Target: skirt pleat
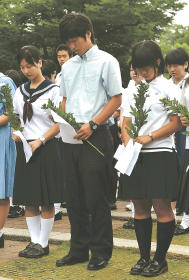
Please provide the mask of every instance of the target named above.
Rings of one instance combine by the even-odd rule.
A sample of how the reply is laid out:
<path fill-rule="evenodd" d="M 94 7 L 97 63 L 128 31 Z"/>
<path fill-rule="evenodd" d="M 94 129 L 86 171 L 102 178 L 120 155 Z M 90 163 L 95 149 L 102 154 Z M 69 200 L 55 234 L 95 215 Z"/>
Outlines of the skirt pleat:
<path fill-rule="evenodd" d="M 63 167 L 61 155 L 61 145 L 58 139 L 52 139 L 45 144 L 41 146 L 36 150 L 28 163 L 27 164 L 25 160 L 25 156 L 22 143 L 17 143 L 17 157 L 15 173 L 14 193 L 13 198 L 13 203 L 21 205 L 43 206 L 64 201 L 64 184 Z"/>
<path fill-rule="evenodd" d="M 179 171 L 179 167 L 177 157 L 175 152 L 149 152 L 147 153 L 140 153 L 139 158 L 130 176 L 124 175 L 121 176 L 122 192 L 122 199 L 128 200 L 149 199 L 164 199 L 168 198 L 175 202 L 178 196 L 179 187 L 178 183 Z"/>
<path fill-rule="evenodd" d="M 181 174 L 180 178 L 179 183 L 180 188 L 179 193 L 177 204 L 177 208 L 181 211 L 187 212 L 188 214 L 189 210 L 189 150 L 186 150 L 184 156 L 183 165 Z"/>

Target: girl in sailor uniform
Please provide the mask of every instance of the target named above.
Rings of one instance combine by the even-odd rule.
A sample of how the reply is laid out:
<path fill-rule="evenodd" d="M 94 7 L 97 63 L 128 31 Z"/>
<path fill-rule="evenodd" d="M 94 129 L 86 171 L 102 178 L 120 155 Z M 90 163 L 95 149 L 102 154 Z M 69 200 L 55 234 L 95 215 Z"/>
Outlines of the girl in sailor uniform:
<path fill-rule="evenodd" d="M 175 225 L 175 221 L 173 212 L 171 208 L 171 201 L 176 200 L 178 193 L 178 167 L 176 155 L 174 151 L 174 142 L 173 133 L 181 128 L 180 122 L 177 115 L 172 115 L 166 111 L 160 101 L 161 98 L 166 97 L 174 98 L 179 96 L 177 87 L 168 83 L 168 80 L 163 77 L 164 65 L 165 65 L 161 50 L 155 42 L 151 41 L 144 41 L 137 44 L 134 48 L 132 54 L 132 63 L 133 67 L 144 79 L 149 85 L 148 96 L 145 101 L 144 109 L 151 109 L 148 114 L 147 123 L 140 129 L 138 137 L 134 141 L 143 145 L 137 162 L 132 172 L 131 176 L 124 175 L 123 182 L 125 185 L 125 194 L 127 199 L 133 201 L 135 209 L 135 215 L 134 220 L 136 236 L 140 251 L 140 260 L 131 269 L 130 273 L 134 275 L 142 275 L 148 277 L 156 276 L 168 270 L 166 259 L 166 254 L 171 242 L 174 233 Z M 122 140 L 125 146 L 126 146 L 130 138 L 126 131 L 126 127 L 128 127 L 129 122 L 133 121 L 133 117 L 131 113 L 131 106 L 135 106 L 135 102 L 133 93 L 129 93 L 126 97 L 123 105 L 123 111 Z M 152 204 L 157 216 L 157 247 L 153 261 L 150 260 L 152 225 L 151 210 Z M 135 93 L 137 94 L 137 88 Z"/>
<path fill-rule="evenodd" d="M 16 157 L 16 149 L 14 141 L 12 139 L 12 132 L 10 127 L 8 123 L 8 118 L 5 114 L 5 109 L 4 105 L 0 102 L 0 147 L 1 151 L 0 160 L 0 248 L 4 248 L 4 241 L 3 228 L 7 217 L 9 212 L 10 201 L 9 198 L 12 197 L 13 192 L 14 176 Z M 16 86 L 11 79 L 0 72 L 0 90 L 1 86 L 7 84 L 11 89 L 11 95 L 14 96 Z"/>
<path fill-rule="evenodd" d="M 22 143 L 19 137 L 13 134 L 13 138 L 16 142 L 17 154 L 13 200 L 14 204 L 25 205 L 26 220 L 31 240 L 29 244 L 23 251 L 19 252 L 19 257 L 36 258 L 49 254 L 49 249 L 48 240 L 54 221 L 54 202 L 59 202 L 63 201 L 62 178 L 61 162 L 59 156 L 59 145 L 54 137 L 59 131 L 58 125 L 51 120 L 49 111 L 41 109 L 43 104 L 47 104 L 49 98 L 54 104 L 58 105 L 59 95 L 59 87 L 44 78 L 41 72 L 42 63 L 39 51 L 35 46 L 24 46 L 20 51 L 17 56 L 22 73 L 27 77 L 29 81 L 22 85 L 17 89 L 13 100 L 14 110 L 19 116 L 23 130 L 23 134 L 32 149 L 32 156 L 28 163 L 26 163 L 25 156 Z M 39 205 L 42 209 L 40 214 Z"/>
<path fill-rule="evenodd" d="M 177 204 L 178 208 L 182 211 L 189 213 L 189 179 L 188 175 L 189 173 L 189 136 L 186 136 L 186 143 L 184 157 L 183 166 L 181 174 L 180 185 L 180 189 L 179 196 Z M 187 107 L 189 110 L 189 77 L 184 81 L 183 86 L 181 98 L 181 103 Z M 188 133 L 189 129 L 189 124 L 184 116 L 180 115 L 182 116 L 180 117 L 182 125 L 186 127 L 186 130 Z M 188 233 L 189 231 L 189 230 L 187 231 Z"/>

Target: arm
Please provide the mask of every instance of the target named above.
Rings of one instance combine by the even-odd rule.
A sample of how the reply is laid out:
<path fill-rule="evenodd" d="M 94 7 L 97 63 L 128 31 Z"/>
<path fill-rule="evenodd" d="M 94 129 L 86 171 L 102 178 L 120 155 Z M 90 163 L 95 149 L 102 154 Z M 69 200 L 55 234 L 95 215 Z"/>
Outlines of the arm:
<path fill-rule="evenodd" d="M 115 111 L 120 105 L 121 103 L 121 94 L 113 96 L 112 96 L 108 103 L 105 106 L 101 112 L 94 118 L 91 120 L 93 121 L 99 125 L 105 122 Z M 87 123 L 83 125 L 82 126 L 74 138 L 77 139 L 86 140 L 92 135 L 93 131 L 90 126 L 89 123 Z"/>
<path fill-rule="evenodd" d="M 59 133 L 59 124 L 57 123 L 55 124 L 51 127 L 50 128 L 43 136 L 44 136 L 46 142 L 51 139 L 56 135 Z M 41 140 L 40 139 L 36 139 L 36 140 L 29 142 L 30 147 L 31 145 L 32 151 L 33 152 L 37 149 L 43 144 Z"/>
<path fill-rule="evenodd" d="M 8 122 L 9 121 L 7 116 L 3 115 L 1 115 L 0 118 L 0 126 L 6 125 Z"/>
<path fill-rule="evenodd" d="M 181 129 L 181 123 L 178 116 L 176 115 L 170 115 L 169 118 L 170 122 L 159 129 L 152 132 L 152 137 L 148 135 L 146 135 L 138 136 L 134 141 L 144 145 L 149 143 L 153 141 L 153 140 L 157 140 L 161 138 L 167 137 L 171 135 L 177 131 Z"/>
<path fill-rule="evenodd" d="M 132 119 L 128 117 L 123 117 L 123 119 L 121 133 L 122 143 L 123 141 L 124 146 L 126 146 L 130 139 L 130 137 L 127 132 L 126 129 L 127 128 L 129 128 L 129 123 L 133 122 L 132 121 Z"/>
<path fill-rule="evenodd" d="M 65 97 L 63 97 L 62 104 L 62 108 L 63 112 L 65 112 L 66 104 L 66 102 L 67 98 Z"/>

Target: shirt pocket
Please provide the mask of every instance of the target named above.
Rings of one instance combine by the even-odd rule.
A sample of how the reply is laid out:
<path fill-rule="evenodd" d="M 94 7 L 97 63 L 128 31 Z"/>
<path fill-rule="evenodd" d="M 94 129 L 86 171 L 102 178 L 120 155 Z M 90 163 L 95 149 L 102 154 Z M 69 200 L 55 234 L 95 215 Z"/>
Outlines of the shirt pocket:
<path fill-rule="evenodd" d="M 97 70 L 93 71 L 87 71 L 89 72 L 85 74 L 84 79 L 86 90 L 88 95 L 90 96 L 97 92 L 98 90 L 100 78 L 100 75 Z"/>

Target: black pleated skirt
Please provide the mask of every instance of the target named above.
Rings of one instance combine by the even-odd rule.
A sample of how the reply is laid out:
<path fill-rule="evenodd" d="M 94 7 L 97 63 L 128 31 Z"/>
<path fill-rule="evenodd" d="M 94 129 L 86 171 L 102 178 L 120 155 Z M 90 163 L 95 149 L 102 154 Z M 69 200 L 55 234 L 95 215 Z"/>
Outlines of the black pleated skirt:
<path fill-rule="evenodd" d="M 121 198 L 127 200 L 150 199 L 164 199 L 168 198 L 172 201 L 176 201 L 178 196 L 179 188 L 178 182 L 179 174 L 179 167 L 176 152 L 149 152 L 147 153 L 140 153 L 139 158 L 130 176 L 124 175 L 121 176 L 121 183 L 122 191 Z"/>
<path fill-rule="evenodd" d="M 183 211 L 188 213 L 189 211 L 189 150 L 185 150 L 184 156 L 183 165 L 179 182 L 180 187 L 178 199 L 177 204 L 177 208 L 179 208 L 179 210 Z"/>
<path fill-rule="evenodd" d="M 23 150 L 23 146 L 21 142 L 16 143 L 17 151 L 17 156 L 15 174 L 15 178 L 13 196 L 13 202 L 15 205 L 36 206 L 47 206 L 54 203 L 64 201 L 64 180 L 62 158 L 62 146 L 61 141 L 56 138 L 49 140 L 46 144 L 41 146 L 36 150 L 28 163 L 26 163 L 25 159 L 25 155 Z"/>

